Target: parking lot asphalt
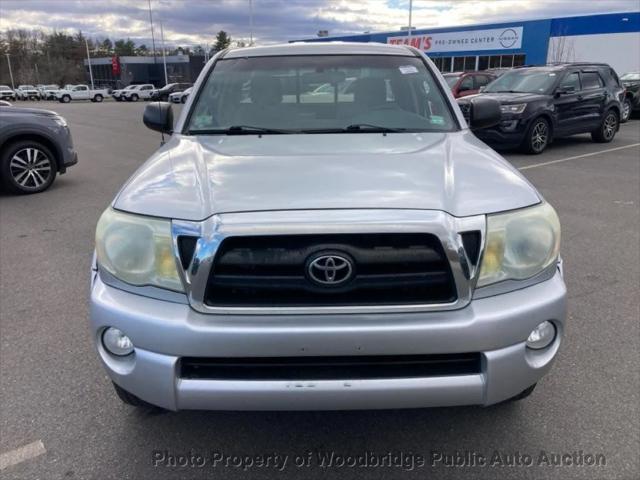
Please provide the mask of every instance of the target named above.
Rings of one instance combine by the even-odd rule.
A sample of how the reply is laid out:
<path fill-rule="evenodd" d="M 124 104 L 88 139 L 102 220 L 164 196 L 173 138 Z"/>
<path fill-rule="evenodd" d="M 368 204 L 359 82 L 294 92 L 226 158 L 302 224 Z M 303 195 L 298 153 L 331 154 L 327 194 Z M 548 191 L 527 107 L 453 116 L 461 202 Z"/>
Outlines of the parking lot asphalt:
<path fill-rule="evenodd" d="M 624 124 L 612 144 L 593 144 L 587 134 L 557 141 L 544 154 L 536 156 L 504 153 L 559 211 L 563 229 L 562 251 L 569 294 L 568 330 L 556 365 L 526 401 L 498 406 L 409 410 L 339 412 L 195 412 L 161 413 L 136 410 L 119 402 L 94 352 L 87 325 L 90 264 L 96 220 L 124 182 L 159 145 L 160 138 L 141 124 L 144 103 L 32 103 L 28 106 L 54 109 L 67 118 L 79 153 L 79 164 L 57 179 L 49 192 L 30 196 L 0 196 L 0 477 L 7 479 L 81 479 L 346 478 L 353 479 L 442 478 L 631 479 L 640 477 L 640 335 L 639 318 L 640 256 L 640 120 Z M 337 455 L 364 455 L 359 466 L 319 465 L 318 455 L 333 453 Z M 236 466 L 234 458 L 200 466 L 199 454 L 209 459 L 214 455 L 254 456 L 253 465 Z M 374 457 L 379 459 L 390 452 L 392 466 L 375 466 Z M 584 466 L 586 455 L 600 455 L 600 466 Z M 296 454 L 304 461 L 310 451 L 311 466 L 295 467 Z M 555 454 L 568 454 L 562 465 L 552 465 Z M 269 466 L 259 466 L 255 456 L 270 456 Z M 179 462 L 190 461 L 187 466 L 170 466 L 171 454 Z M 419 467 L 416 455 L 423 455 L 426 464 Z"/>

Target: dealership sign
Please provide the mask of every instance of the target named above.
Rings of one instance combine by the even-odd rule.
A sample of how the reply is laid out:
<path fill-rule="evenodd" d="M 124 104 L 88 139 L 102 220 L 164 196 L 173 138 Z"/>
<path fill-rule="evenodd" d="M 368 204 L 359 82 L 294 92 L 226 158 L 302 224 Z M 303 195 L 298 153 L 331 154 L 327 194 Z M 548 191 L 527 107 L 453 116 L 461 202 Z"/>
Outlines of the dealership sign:
<path fill-rule="evenodd" d="M 115 76 L 120 75 L 121 71 L 120 59 L 117 55 L 113 55 L 111 60 L 112 70 L 112 74 Z"/>
<path fill-rule="evenodd" d="M 409 44 L 427 53 L 434 52 L 451 52 L 462 51 L 519 49 L 522 44 L 523 26 L 483 30 L 476 30 L 413 35 L 409 37 L 408 35 L 388 37 L 387 44 Z"/>

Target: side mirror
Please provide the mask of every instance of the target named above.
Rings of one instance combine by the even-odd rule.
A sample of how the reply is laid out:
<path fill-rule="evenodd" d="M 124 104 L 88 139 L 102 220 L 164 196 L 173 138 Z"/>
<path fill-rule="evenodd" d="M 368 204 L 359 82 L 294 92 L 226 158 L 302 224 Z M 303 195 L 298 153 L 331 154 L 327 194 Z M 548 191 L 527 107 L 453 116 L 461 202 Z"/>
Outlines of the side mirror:
<path fill-rule="evenodd" d="M 143 116 L 143 122 L 149 129 L 164 133 L 171 134 L 173 131 L 173 113 L 171 104 L 167 102 L 153 102 L 146 106 Z"/>
<path fill-rule="evenodd" d="M 495 99 L 484 96 L 473 96 L 472 98 L 464 99 L 458 102 L 469 124 L 469 126 L 472 130 L 492 127 L 500 123 L 502 116 L 499 102 Z"/>
<path fill-rule="evenodd" d="M 556 96 L 571 94 L 575 92 L 575 86 L 565 86 L 563 87 L 559 87 L 556 91 Z"/>

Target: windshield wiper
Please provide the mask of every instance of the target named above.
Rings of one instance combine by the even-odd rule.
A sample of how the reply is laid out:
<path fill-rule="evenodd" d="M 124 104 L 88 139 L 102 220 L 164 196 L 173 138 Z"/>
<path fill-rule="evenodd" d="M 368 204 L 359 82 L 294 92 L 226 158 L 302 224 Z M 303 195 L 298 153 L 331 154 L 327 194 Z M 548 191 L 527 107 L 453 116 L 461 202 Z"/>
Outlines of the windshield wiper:
<path fill-rule="evenodd" d="M 529 93 L 529 92 L 513 90 L 494 90 L 496 91 L 490 90 L 484 90 L 483 93 Z"/>
<path fill-rule="evenodd" d="M 362 131 L 380 133 L 392 133 L 403 132 L 407 130 L 403 128 L 396 128 L 381 126 L 365 123 L 358 123 L 356 124 L 352 124 L 345 127 L 345 130 L 350 132 L 355 131 Z"/>
<path fill-rule="evenodd" d="M 327 133 L 391 133 L 405 132 L 408 130 L 404 128 L 394 128 L 365 123 L 358 123 L 356 124 L 352 124 L 345 127 L 334 127 L 311 129 L 305 129 L 300 132 L 305 133 L 312 133 L 316 134 Z"/>
<path fill-rule="evenodd" d="M 189 134 L 203 134 L 201 135 L 212 134 L 240 135 L 247 134 L 287 134 L 300 133 L 299 131 L 291 130 L 278 129 L 265 127 L 245 125 L 234 125 L 227 128 L 219 129 L 199 129 L 195 130 L 193 129 L 189 130 Z"/>

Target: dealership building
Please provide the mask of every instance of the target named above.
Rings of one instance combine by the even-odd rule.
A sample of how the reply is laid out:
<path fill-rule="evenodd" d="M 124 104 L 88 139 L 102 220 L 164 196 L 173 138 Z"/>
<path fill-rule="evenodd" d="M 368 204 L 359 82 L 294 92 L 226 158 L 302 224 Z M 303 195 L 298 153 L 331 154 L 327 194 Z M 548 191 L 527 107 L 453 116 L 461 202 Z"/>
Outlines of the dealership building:
<path fill-rule="evenodd" d="M 640 71 L 640 11 L 557 18 L 443 28 L 413 29 L 410 36 L 409 30 L 307 39 L 303 41 L 336 41 L 375 42 L 395 44 L 409 44 L 424 51 L 442 71 L 480 70 L 527 65 L 542 65 L 547 63 L 583 61 L 608 63 L 620 74 L 632 71 Z"/>
<path fill-rule="evenodd" d="M 119 56 L 95 58 L 91 58 L 91 70 L 95 85 L 108 86 L 112 88 L 121 88 L 133 84 L 151 84 L 161 88 L 165 83 L 164 64 L 166 60 L 167 77 L 168 83 L 178 82 L 193 83 L 204 66 L 205 62 L 205 56 L 183 55 L 165 56 L 164 62 L 162 56 Z M 85 58 L 84 63 L 86 80 L 90 81 L 88 62 Z"/>

